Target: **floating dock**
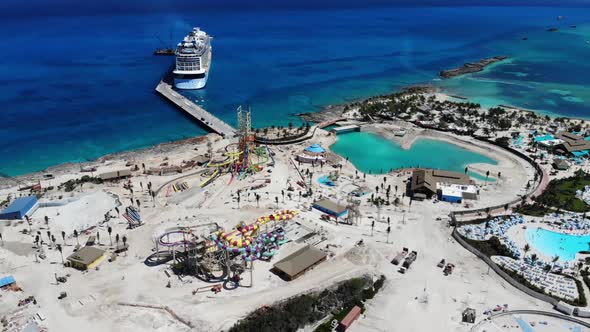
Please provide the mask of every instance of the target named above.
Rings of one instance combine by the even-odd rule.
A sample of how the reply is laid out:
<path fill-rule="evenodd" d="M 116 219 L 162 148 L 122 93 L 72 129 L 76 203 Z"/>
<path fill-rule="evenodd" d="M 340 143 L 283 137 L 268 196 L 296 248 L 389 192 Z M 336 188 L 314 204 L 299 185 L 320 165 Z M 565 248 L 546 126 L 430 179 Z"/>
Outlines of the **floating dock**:
<path fill-rule="evenodd" d="M 342 126 L 331 129 L 331 133 L 332 132 L 338 135 L 339 134 L 353 132 L 359 132 L 361 131 L 361 127 L 357 125 L 345 125 L 347 126 Z"/>
<path fill-rule="evenodd" d="M 161 80 L 155 90 L 194 118 L 210 130 L 225 137 L 233 137 L 236 130 L 231 126 L 197 105 L 189 99 L 176 92 L 169 83 L 164 80 Z"/>

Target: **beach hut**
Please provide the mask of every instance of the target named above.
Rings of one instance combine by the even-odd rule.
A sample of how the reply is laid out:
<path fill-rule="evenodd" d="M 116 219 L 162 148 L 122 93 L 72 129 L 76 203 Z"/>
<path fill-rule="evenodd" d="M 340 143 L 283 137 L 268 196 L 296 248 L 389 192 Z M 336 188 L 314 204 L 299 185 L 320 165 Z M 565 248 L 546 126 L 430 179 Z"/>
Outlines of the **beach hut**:
<path fill-rule="evenodd" d="M 347 207 L 338 204 L 328 199 L 323 199 L 315 202 L 312 206 L 314 208 L 325 213 L 338 218 L 342 217 L 348 213 Z"/>
<path fill-rule="evenodd" d="M 104 181 L 115 180 L 117 179 L 130 177 L 132 175 L 132 171 L 129 169 L 121 169 L 117 170 L 103 173 L 98 175 L 98 179 L 99 178 Z"/>
<path fill-rule="evenodd" d="M 33 214 L 35 210 L 39 207 L 38 201 L 36 196 L 29 196 L 27 197 L 22 197 L 15 200 L 6 208 L 0 213 L 0 219 L 12 220 L 25 218 L 23 217 L 28 216 Z"/>
<path fill-rule="evenodd" d="M 68 263 L 73 267 L 77 269 L 84 270 L 91 269 L 99 264 L 104 258 L 105 251 L 102 250 L 95 247 L 86 246 L 71 254 L 67 259 Z"/>

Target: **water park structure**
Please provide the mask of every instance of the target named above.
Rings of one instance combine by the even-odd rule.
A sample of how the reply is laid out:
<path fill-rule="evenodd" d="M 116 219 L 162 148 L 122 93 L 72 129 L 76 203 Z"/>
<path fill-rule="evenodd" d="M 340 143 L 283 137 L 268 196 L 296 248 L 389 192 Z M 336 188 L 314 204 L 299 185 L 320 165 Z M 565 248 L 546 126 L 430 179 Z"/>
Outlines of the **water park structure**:
<path fill-rule="evenodd" d="M 294 210 L 283 210 L 272 214 L 258 218 L 255 222 L 248 224 L 241 222 L 231 231 L 226 232 L 216 224 L 205 225 L 210 227 L 199 234 L 196 227 L 175 227 L 167 229 L 154 236 L 155 247 L 155 253 L 146 260 L 147 265 L 155 266 L 171 261 L 173 265 L 173 270 L 182 274 L 193 275 L 202 280 L 209 282 L 232 281 L 237 285 L 240 279 L 239 275 L 247 270 L 252 271 L 254 260 L 270 260 L 278 251 L 281 245 L 289 241 L 285 235 L 284 227 L 286 222 L 293 219 L 298 213 Z M 160 247 L 167 249 L 161 251 Z"/>
<path fill-rule="evenodd" d="M 224 173 L 231 173 L 230 184 L 235 177 L 239 180 L 248 174 L 252 174 L 262 170 L 262 165 L 268 164 L 270 152 L 268 147 L 255 147 L 255 136 L 252 132 L 251 128 L 251 109 L 245 110 L 241 106 L 237 108 L 238 125 L 237 135 L 238 137 L 238 143 L 231 143 L 226 146 L 223 155 L 227 158 L 221 161 L 210 161 L 206 166 L 214 170 L 210 172 L 206 173 L 206 178 L 198 186 L 203 187 L 209 184 L 220 175 Z M 255 162 L 253 160 L 253 155 L 259 159 Z M 212 155 L 212 150 L 209 154 Z"/>

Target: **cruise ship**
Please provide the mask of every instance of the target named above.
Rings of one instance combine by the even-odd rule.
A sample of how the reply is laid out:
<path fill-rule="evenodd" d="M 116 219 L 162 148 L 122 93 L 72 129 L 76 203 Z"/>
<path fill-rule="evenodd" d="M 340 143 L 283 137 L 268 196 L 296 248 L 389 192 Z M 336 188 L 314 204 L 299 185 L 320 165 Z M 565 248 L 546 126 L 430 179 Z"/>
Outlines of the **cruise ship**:
<path fill-rule="evenodd" d="M 173 72 L 174 78 L 174 84 L 177 89 L 202 89 L 206 84 L 211 62 L 211 37 L 197 27 L 196 26 L 191 33 L 184 37 L 183 41 L 179 43 L 175 52 L 176 59 L 175 68 Z"/>

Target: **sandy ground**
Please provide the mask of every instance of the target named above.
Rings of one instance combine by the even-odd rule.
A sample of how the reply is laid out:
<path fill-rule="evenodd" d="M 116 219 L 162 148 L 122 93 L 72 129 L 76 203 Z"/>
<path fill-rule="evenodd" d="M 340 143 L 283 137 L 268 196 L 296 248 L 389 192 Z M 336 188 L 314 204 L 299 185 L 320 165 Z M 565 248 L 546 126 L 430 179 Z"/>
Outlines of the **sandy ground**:
<path fill-rule="evenodd" d="M 112 262 L 106 260 L 95 270 L 84 272 L 62 267 L 60 253 L 46 244 L 42 247 L 47 257 L 36 263 L 31 236 L 22 232 L 29 225 L 13 222 L 0 225 L 5 244 L 0 249 L 0 274 L 13 274 L 24 293 L 1 292 L 0 312 L 11 315 L 18 300 L 30 295 L 37 297 L 38 306 L 27 306 L 24 318 L 41 311 L 46 319 L 40 323 L 56 331 L 127 331 L 131 330 L 176 331 L 192 330 L 164 310 L 120 305 L 127 304 L 166 306 L 182 318 L 190 321 L 194 331 L 218 331 L 226 329 L 255 309 L 295 295 L 328 287 L 339 281 L 363 274 L 385 274 L 387 278 L 384 288 L 368 305 L 368 312 L 350 331 L 468 331 L 470 326 L 460 323 L 460 312 L 467 307 L 475 307 L 480 320 L 483 310 L 505 303 L 512 309 L 551 309 L 547 304 L 541 303 L 515 290 L 488 269 L 486 265 L 453 241 L 445 218 L 448 212 L 462 207 L 446 203 L 415 202 L 410 206 L 407 198 L 401 197 L 401 190 L 394 194 L 402 200 L 401 206 L 387 206 L 379 209 L 367 203 L 367 196 L 361 198 L 360 219 L 356 225 L 339 225 L 320 220 L 321 212 L 308 209 L 314 199 L 327 196 L 344 204 L 350 191 L 359 186 L 374 188 L 382 183 L 385 175 L 387 185 L 403 187 L 409 175 L 405 172 L 355 178 L 355 168 L 344 160 L 337 187 L 320 186 L 316 180 L 336 167 L 303 165 L 299 170 L 312 172 L 313 198 L 299 198 L 299 192 L 305 190 L 295 183 L 302 180 L 290 158 L 306 146 L 316 142 L 326 147 L 334 143 L 335 137 L 319 129 L 312 141 L 281 148 L 273 147 L 275 165 L 242 180 L 224 174 L 204 189 L 197 186 L 204 179 L 202 167 L 188 170 L 183 174 L 156 176 L 136 172 L 131 180 L 134 190 L 133 198 L 140 200 L 140 212 L 145 225 L 129 230 L 126 222 L 121 216 L 101 224 L 104 212 L 114 206 L 116 197 L 122 202 L 122 209 L 130 204 L 131 193 L 123 187 L 123 182 L 77 188 L 73 194 L 78 200 L 58 208 L 43 208 L 34 215 L 32 233 L 40 231 L 44 239 L 48 226 L 52 233 L 80 226 L 93 228 L 79 237 L 80 244 L 90 236 L 100 232 L 100 247 L 111 253 L 116 235 L 127 237 L 131 249 Z M 241 287 L 215 294 L 207 290 L 192 296 L 192 290 L 212 285 L 189 276 L 181 278 L 172 274 L 169 265 L 148 266 L 144 261 L 155 251 L 154 238 L 166 229 L 181 226 L 194 228 L 196 233 L 207 233 L 213 222 L 228 231 L 241 221 L 251 223 L 258 217 L 283 209 L 300 211 L 293 228 L 318 232 L 308 242 L 330 252 L 330 258 L 295 281 L 286 282 L 269 271 L 273 262 L 285 256 L 299 244 L 286 244 L 271 262 L 256 261 L 252 275 L 244 274 Z M 492 156 L 499 163 L 491 172 L 502 171 L 502 179 L 495 184 L 483 186 L 481 198 L 473 206 L 487 206 L 515 199 L 533 173 L 522 161 L 496 148 L 461 139 L 453 142 Z M 133 162 L 154 168 L 165 160 L 171 164 L 178 164 L 208 150 L 204 141 L 157 153 L 136 154 Z M 418 259 L 406 274 L 400 274 L 390 260 L 403 246 L 418 251 Z M 56 179 L 41 182 L 43 186 L 54 185 L 81 175 L 78 171 L 56 175 Z M 443 258 L 457 265 L 455 272 L 446 278 L 436 264 Z M 123 167 L 129 158 L 121 158 L 100 165 L 99 172 Z M 167 188 L 181 177 L 192 188 L 177 194 Z M 222 159 L 221 152 L 228 141 L 213 139 L 214 159 Z M 71 254 L 76 241 L 68 232 L 63 251 L 65 257 Z M 162 187 L 155 201 L 148 196 L 146 185 L 149 181 L 155 189 Z M 55 275 L 70 275 L 66 284 L 56 284 Z M 252 187 L 270 178 L 272 183 L 255 191 Z M 56 300 L 61 290 L 69 293 L 66 299 Z M 57 199 L 61 193 L 54 190 L 47 195 Z M 3 189 L 2 194 L 13 193 L 16 187 Z M 46 213 L 51 219 L 47 227 L 42 219 Z M 242 190 L 239 206 L 236 197 L 237 190 Z M 388 237 L 386 231 L 388 219 L 392 230 Z M 354 246 L 362 238 L 366 245 Z M 108 226 L 113 229 L 111 238 L 107 232 Z M 262 197 L 257 204 L 254 193 Z M 295 188 L 288 192 L 289 184 Z"/>

